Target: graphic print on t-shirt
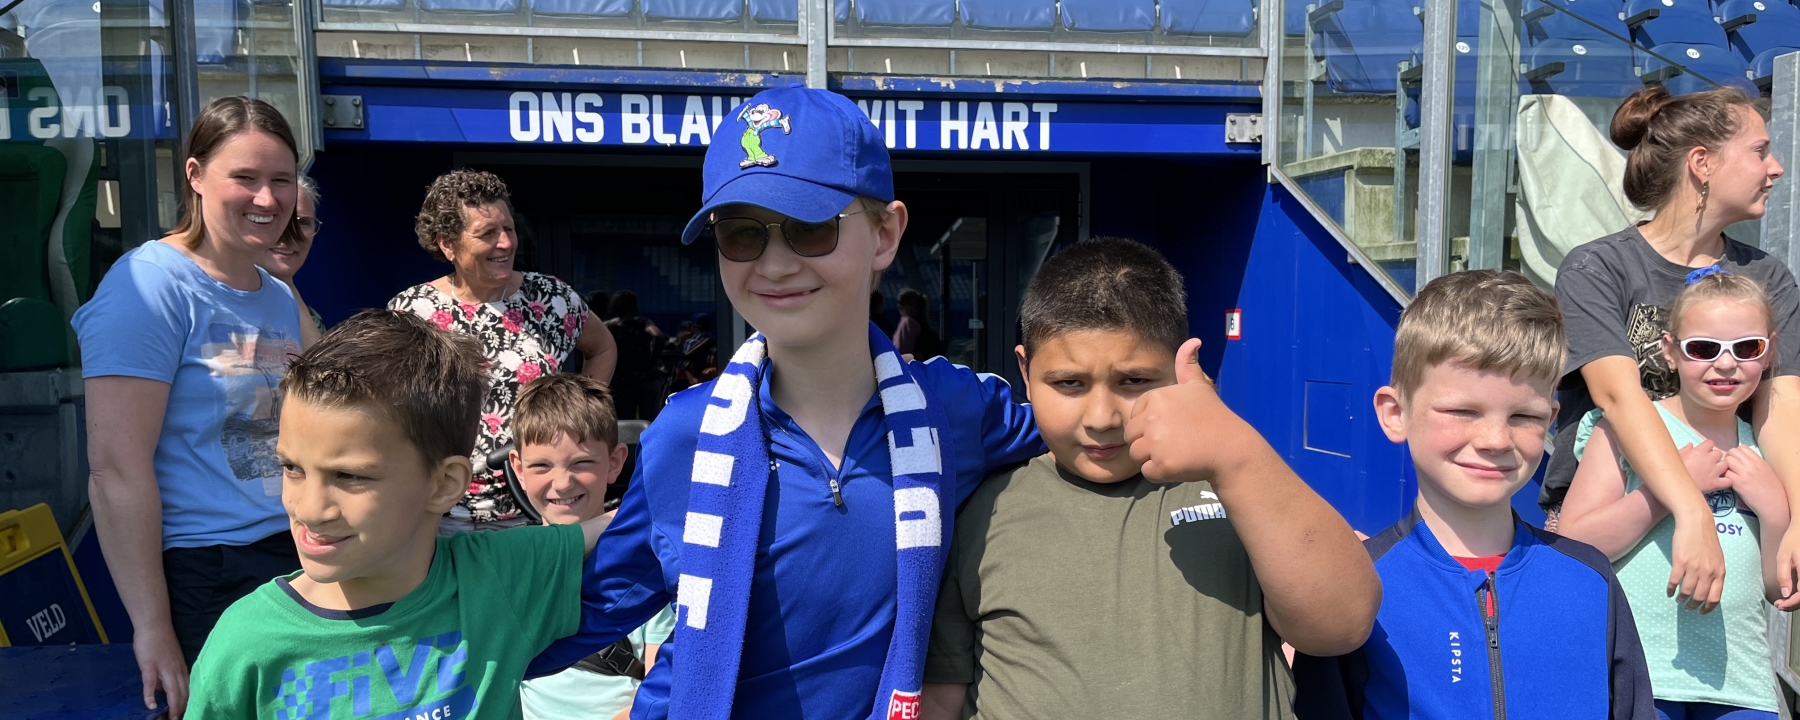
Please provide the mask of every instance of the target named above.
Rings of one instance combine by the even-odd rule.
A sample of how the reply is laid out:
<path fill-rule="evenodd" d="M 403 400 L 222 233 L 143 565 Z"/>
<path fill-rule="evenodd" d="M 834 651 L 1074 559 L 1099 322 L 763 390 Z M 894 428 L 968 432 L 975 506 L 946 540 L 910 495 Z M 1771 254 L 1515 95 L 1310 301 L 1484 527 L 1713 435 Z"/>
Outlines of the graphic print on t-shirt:
<path fill-rule="evenodd" d="M 1667 362 L 1662 352 L 1661 341 L 1667 329 L 1667 311 L 1659 306 L 1648 304 L 1635 304 L 1632 309 L 1627 326 L 1627 339 L 1637 356 L 1641 383 L 1653 401 L 1673 396 L 1678 390 L 1678 378 Z"/>
<path fill-rule="evenodd" d="M 275 453 L 279 422 L 275 391 L 289 358 L 301 353 L 300 343 L 278 332 L 230 322 L 216 321 L 208 326 L 200 351 L 201 360 L 221 383 L 225 391 L 220 441 L 224 455 L 235 477 L 242 482 L 260 481 L 266 496 L 279 496 L 281 489 L 281 469 Z"/>
<path fill-rule="evenodd" d="M 318 660 L 283 669 L 275 698 L 282 705 L 276 715 L 277 720 L 458 720 L 471 717 L 476 706 L 476 687 L 468 682 L 465 673 L 468 655 L 467 643 L 460 632 L 453 631 L 407 643 L 382 644 L 368 651 Z"/>

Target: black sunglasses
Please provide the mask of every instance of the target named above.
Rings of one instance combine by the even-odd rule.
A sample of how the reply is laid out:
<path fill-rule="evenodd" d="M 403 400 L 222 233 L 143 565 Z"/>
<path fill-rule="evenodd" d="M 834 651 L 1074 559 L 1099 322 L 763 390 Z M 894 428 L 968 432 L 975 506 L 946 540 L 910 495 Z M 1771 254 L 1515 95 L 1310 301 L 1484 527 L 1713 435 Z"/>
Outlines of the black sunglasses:
<path fill-rule="evenodd" d="M 813 224 L 788 217 L 777 223 L 767 223 L 755 218 L 743 217 L 729 217 L 717 219 L 707 225 L 707 230 L 713 235 L 721 256 L 735 262 L 748 262 L 759 259 L 768 244 L 770 227 L 779 227 L 786 244 L 798 256 L 812 258 L 828 255 L 837 248 L 841 219 L 866 212 L 865 209 L 840 214 L 823 222 Z"/>
<path fill-rule="evenodd" d="M 1762 358 L 1768 350 L 1770 343 L 1768 337 L 1754 336 L 1728 341 L 1699 337 L 1680 340 L 1679 347 L 1688 359 L 1699 362 L 1710 362 L 1715 360 L 1728 348 L 1732 356 L 1741 363 Z"/>

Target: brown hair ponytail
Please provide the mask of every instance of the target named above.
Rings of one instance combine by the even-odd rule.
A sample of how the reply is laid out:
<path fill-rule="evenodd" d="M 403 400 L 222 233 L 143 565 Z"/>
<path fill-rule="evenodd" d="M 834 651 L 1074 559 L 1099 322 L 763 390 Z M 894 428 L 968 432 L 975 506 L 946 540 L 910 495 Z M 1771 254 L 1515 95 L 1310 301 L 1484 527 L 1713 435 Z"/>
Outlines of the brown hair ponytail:
<path fill-rule="evenodd" d="M 1684 176 L 1688 151 L 1695 147 L 1717 150 L 1740 130 L 1739 107 L 1755 110 L 1756 106 L 1750 97 L 1735 87 L 1724 87 L 1674 98 L 1663 86 L 1655 85 L 1630 95 L 1615 113 L 1610 126 L 1610 136 L 1614 143 L 1629 153 L 1623 183 L 1625 195 L 1638 209 L 1657 210 L 1672 199 Z"/>
<path fill-rule="evenodd" d="M 191 249 L 197 248 L 206 232 L 201 198 L 186 178 L 186 159 L 195 159 L 203 169 L 214 155 L 228 140 L 242 133 L 260 130 L 280 139 L 294 155 L 297 166 L 298 158 L 297 144 L 286 120 L 275 108 L 262 100 L 240 96 L 229 96 L 216 99 L 203 110 L 195 121 L 185 144 L 186 156 L 182 162 L 184 170 L 183 216 L 170 234 Z M 283 239 L 303 242 L 304 238 L 290 213 L 289 223 L 283 234 Z"/>

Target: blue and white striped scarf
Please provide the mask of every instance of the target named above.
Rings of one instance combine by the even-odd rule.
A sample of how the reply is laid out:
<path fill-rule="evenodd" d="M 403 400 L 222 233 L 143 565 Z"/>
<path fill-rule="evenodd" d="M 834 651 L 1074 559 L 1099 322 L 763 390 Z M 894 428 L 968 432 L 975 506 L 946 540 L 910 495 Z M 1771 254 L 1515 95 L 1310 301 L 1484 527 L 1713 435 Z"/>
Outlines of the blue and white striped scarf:
<path fill-rule="evenodd" d="M 766 353 L 765 339 L 758 333 L 738 349 L 716 383 L 700 424 L 684 531 L 678 592 L 679 617 L 675 642 L 681 653 L 672 678 L 670 717 L 685 720 L 725 720 L 730 717 L 744 644 L 747 611 L 767 484 L 775 473 L 757 397 Z M 893 480 L 898 592 L 895 626 L 870 719 L 917 718 L 924 657 L 951 514 L 940 491 L 947 468 L 953 468 L 943 409 L 929 402 L 923 387 L 884 334 L 871 323 L 869 337 L 881 401 L 886 418 Z"/>

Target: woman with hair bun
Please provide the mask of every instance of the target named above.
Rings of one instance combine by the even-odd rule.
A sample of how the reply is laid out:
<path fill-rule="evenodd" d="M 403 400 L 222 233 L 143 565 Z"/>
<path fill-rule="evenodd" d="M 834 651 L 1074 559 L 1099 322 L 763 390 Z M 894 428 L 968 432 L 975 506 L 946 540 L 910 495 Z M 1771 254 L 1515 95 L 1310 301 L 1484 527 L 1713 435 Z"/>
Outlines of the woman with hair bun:
<path fill-rule="evenodd" d="M 1778 259 L 1723 234 L 1730 224 L 1762 217 L 1771 186 L 1784 172 L 1771 153 L 1768 130 L 1752 99 L 1733 87 L 1675 97 L 1656 85 L 1629 96 L 1615 114 L 1609 131 L 1614 142 L 1629 153 L 1623 185 L 1626 196 L 1637 207 L 1654 211 L 1653 219 L 1574 248 L 1559 267 L 1556 286 L 1570 341 L 1554 447 L 1539 503 L 1556 512 L 1579 463 L 1574 448 L 1580 420 L 1596 407 L 1604 413 L 1627 463 L 1643 481 L 1646 501 L 1675 517 L 1669 593 L 1687 609 L 1709 613 L 1720 602 L 1726 572 L 1713 505 L 1725 488 L 1704 496 L 1698 487 L 1718 487 L 1727 469 L 1723 452 L 1709 442 L 1678 449 L 1652 402 L 1675 395 L 1678 377 L 1661 350 L 1672 304 L 1692 275 L 1714 268 L 1753 279 L 1767 291 L 1779 344 L 1766 378 L 1753 400 L 1755 430 L 1790 498 L 1800 497 L 1800 292 L 1791 273 Z M 1789 533 L 1782 538 L 1778 560 L 1781 610 L 1800 606 L 1792 571 L 1800 534 Z M 1555 530 L 1586 542 L 1603 535 L 1614 519 L 1599 511 L 1578 515 L 1563 512 Z"/>

